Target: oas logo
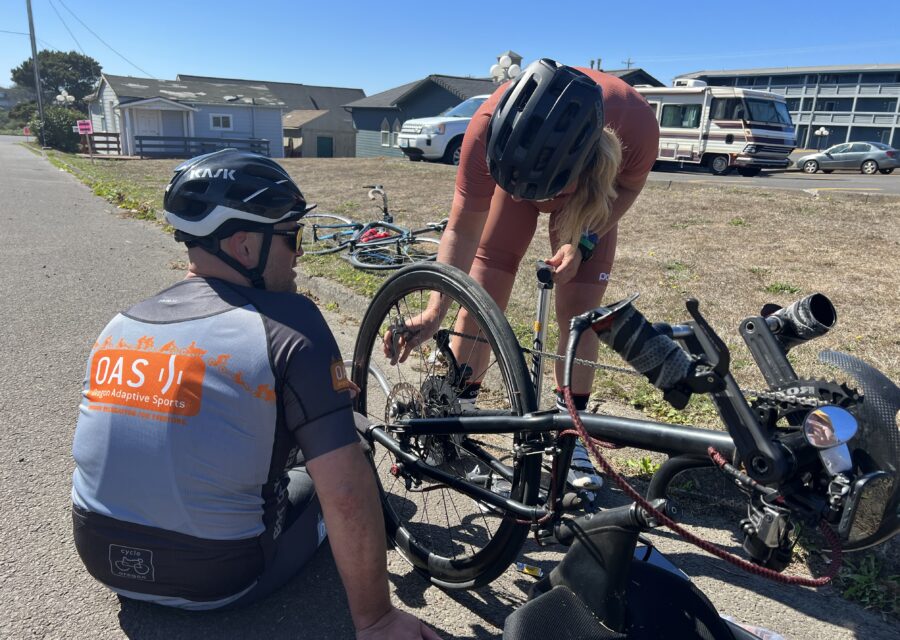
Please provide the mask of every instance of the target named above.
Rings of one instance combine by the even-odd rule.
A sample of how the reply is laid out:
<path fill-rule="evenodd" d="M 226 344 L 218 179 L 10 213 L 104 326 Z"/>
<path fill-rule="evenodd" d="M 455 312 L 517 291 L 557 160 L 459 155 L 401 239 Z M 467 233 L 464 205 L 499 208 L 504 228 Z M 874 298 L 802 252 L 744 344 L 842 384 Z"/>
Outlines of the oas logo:
<path fill-rule="evenodd" d="M 352 388 L 352 384 L 347 375 L 343 362 L 339 361 L 333 361 L 330 368 L 333 388 L 336 391 L 343 391 Z"/>

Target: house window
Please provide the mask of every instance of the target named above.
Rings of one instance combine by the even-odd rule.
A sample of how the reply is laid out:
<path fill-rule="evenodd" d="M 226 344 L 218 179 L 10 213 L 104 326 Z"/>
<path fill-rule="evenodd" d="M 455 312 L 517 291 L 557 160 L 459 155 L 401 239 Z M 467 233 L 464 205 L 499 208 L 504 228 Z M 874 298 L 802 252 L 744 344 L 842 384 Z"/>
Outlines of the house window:
<path fill-rule="evenodd" d="M 392 133 L 388 121 L 385 117 L 381 124 L 381 146 L 387 147 L 391 146 L 391 135 Z"/>
<path fill-rule="evenodd" d="M 699 126 L 701 105 L 696 104 L 694 105 L 664 105 L 662 113 L 661 127 L 688 128 L 696 128 Z"/>
<path fill-rule="evenodd" d="M 395 119 L 391 135 L 391 146 L 397 148 L 399 147 L 399 143 L 398 139 L 399 137 L 399 133 L 401 129 L 401 125 L 399 120 Z"/>
<path fill-rule="evenodd" d="M 225 130 L 229 131 L 233 129 L 232 124 L 232 119 L 230 115 L 220 114 L 210 114 L 210 129 L 215 130 Z"/>

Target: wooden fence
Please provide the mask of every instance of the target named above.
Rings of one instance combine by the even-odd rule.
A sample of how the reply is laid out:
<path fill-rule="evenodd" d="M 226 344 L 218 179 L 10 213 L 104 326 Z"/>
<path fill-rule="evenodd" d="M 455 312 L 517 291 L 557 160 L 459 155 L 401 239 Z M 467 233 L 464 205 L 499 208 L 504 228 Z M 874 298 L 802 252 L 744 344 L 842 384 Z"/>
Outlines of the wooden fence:
<path fill-rule="evenodd" d="M 267 156 L 270 154 L 269 139 L 232 139 L 165 136 L 135 136 L 136 154 L 142 158 L 188 158 L 226 148 L 235 148 L 262 154 Z"/>

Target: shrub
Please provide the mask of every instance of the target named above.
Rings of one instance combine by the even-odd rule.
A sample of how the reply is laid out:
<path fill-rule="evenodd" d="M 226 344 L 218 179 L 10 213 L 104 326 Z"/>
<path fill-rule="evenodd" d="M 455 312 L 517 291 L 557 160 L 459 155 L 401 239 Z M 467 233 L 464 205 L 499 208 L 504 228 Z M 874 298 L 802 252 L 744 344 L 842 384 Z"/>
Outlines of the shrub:
<path fill-rule="evenodd" d="M 66 152 L 78 152 L 80 135 L 72 130 L 76 125 L 76 121 L 85 117 L 82 113 L 64 107 L 52 106 L 44 109 L 44 145 Z M 40 119 L 36 116 L 28 123 L 34 136 L 38 136 L 40 131 Z"/>

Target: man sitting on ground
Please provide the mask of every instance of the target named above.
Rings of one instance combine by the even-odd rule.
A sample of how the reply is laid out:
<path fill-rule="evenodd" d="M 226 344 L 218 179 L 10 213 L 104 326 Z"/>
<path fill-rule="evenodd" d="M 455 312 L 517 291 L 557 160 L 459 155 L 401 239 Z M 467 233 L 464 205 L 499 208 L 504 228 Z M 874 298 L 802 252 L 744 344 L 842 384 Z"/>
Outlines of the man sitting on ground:
<path fill-rule="evenodd" d="M 276 162 L 261 156 L 229 149 L 195 158 L 179 166 L 165 193 L 166 220 L 175 228 L 175 239 L 187 244 L 190 264 L 186 279 L 114 317 L 97 339 L 89 359 L 74 444 L 73 516 L 75 545 L 90 574 L 122 597 L 189 609 L 213 609 L 246 605 L 266 596 L 287 582 L 313 554 L 327 534 L 348 599 L 358 638 L 438 638 L 425 624 L 391 606 L 387 576 L 384 528 L 375 481 L 354 426 L 351 390 L 334 337 L 314 303 L 296 293 L 294 265 L 301 251 L 299 219 L 310 209 L 297 186 Z"/>

